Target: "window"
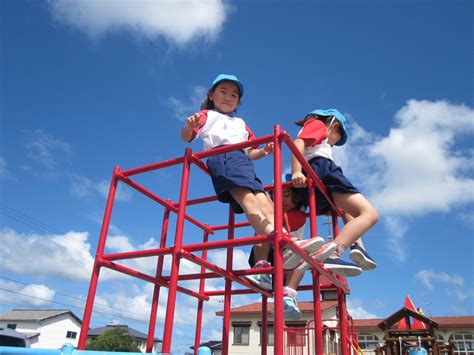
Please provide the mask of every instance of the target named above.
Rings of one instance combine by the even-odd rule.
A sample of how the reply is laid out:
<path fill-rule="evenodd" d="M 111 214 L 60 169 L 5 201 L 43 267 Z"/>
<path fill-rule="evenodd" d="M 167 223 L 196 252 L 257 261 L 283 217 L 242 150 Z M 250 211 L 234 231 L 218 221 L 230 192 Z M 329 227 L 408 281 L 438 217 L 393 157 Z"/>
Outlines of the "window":
<path fill-rule="evenodd" d="M 72 339 L 76 339 L 77 333 L 78 332 L 68 331 L 67 330 L 66 338 Z"/>
<path fill-rule="evenodd" d="M 7 324 L 7 328 L 10 329 L 15 330 L 17 326 L 17 324 Z"/>
<path fill-rule="evenodd" d="M 444 344 L 444 337 L 441 335 L 437 333 L 435 333 L 435 337 L 438 343 L 440 344 Z"/>
<path fill-rule="evenodd" d="M 248 345 L 249 343 L 249 337 L 250 323 L 244 323 L 240 324 L 238 323 L 234 323 L 232 324 L 233 328 L 233 344 L 238 345 Z"/>
<path fill-rule="evenodd" d="M 459 334 L 454 334 L 452 335 L 452 339 L 454 340 L 456 348 L 455 350 L 455 354 L 469 355 L 473 355 L 474 353 L 474 334 L 472 333 L 457 333 Z"/>
<path fill-rule="evenodd" d="M 267 324 L 267 345 L 274 345 L 274 328 L 273 324 Z M 262 343 L 262 326 L 261 322 L 258 322 L 258 324 L 260 328 L 260 346 Z"/>
<path fill-rule="evenodd" d="M 377 345 L 379 342 L 378 337 L 372 334 L 360 334 L 359 333 L 358 338 L 359 345 L 363 350 L 376 349 Z"/>

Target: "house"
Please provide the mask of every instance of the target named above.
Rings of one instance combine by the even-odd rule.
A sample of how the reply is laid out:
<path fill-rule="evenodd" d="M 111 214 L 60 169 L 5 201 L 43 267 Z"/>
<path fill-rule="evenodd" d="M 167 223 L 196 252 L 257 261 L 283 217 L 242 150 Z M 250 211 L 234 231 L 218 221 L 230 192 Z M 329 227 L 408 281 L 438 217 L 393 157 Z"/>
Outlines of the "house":
<path fill-rule="evenodd" d="M 258 302 L 240 307 L 231 308 L 230 313 L 229 354 L 261 354 L 261 318 L 262 304 Z M 438 340 L 440 345 L 448 343 L 452 341 L 455 345 L 454 355 L 474 355 L 474 316 L 454 316 L 452 317 L 420 317 L 420 319 L 429 319 L 429 324 L 438 326 L 434 331 L 434 335 Z M 299 302 L 298 305 L 303 315 L 302 319 L 298 321 L 285 321 L 284 347 L 291 353 L 314 354 L 314 335 L 313 306 L 312 302 Z M 389 324 L 391 320 L 400 321 L 393 317 L 401 312 L 398 311 L 385 319 L 352 319 L 352 328 L 348 333 L 357 335 L 358 343 L 365 355 L 376 355 L 376 348 L 384 344 L 384 325 Z M 340 353 L 340 342 L 338 327 L 338 306 L 337 301 L 321 301 L 323 328 L 323 353 L 327 355 Z M 273 304 L 268 303 L 267 355 L 273 355 Z M 215 313 L 219 316 L 223 316 L 223 311 Z"/>
<path fill-rule="evenodd" d="M 11 329 L 24 334 L 27 338 L 31 348 L 41 348 L 56 349 L 61 348 L 64 344 L 69 343 L 76 347 L 78 342 L 82 322 L 71 310 L 41 310 L 15 309 L 8 312 L 0 314 L 0 327 Z"/>
<path fill-rule="evenodd" d="M 129 335 L 135 338 L 135 343 L 142 353 L 146 351 L 147 338 L 147 334 L 141 332 L 132 328 L 128 327 L 127 325 L 113 324 L 108 324 L 104 327 L 95 328 L 89 330 L 88 335 L 88 339 L 93 339 L 104 333 L 109 330 L 114 329 L 124 329 L 124 334 Z M 161 346 L 162 340 L 155 338 L 154 341 L 153 351 L 157 352 L 161 350 Z"/>

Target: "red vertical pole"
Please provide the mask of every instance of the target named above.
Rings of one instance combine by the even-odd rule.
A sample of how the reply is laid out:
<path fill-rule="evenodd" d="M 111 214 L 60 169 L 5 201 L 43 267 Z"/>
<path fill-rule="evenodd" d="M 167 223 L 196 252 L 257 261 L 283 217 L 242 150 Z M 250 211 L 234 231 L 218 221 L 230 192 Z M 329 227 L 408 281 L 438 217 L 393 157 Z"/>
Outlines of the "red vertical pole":
<path fill-rule="evenodd" d="M 226 278 L 225 283 L 224 310 L 223 324 L 222 341 L 222 354 L 227 355 L 229 351 L 230 320 L 231 298 L 232 281 Z M 234 226 L 235 222 L 234 213 L 231 207 L 229 207 L 229 220 L 228 239 L 230 240 L 234 239 Z M 229 247 L 227 250 L 226 261 L 226 270 L 232 270 L 233 264 L 233 248 Z"/>
<path fill-rule="evenodd" d="M 196 326 L 195 339 L 194 350 L 194 354 L 196 355 L 199 347 L 200 346 L 201 336 L 202 319 L 203 313 L 203 305 L 204 301 L 200 298 L 198 301 L 197 315 Z M 203 294 L 205 290 L 205 279 L 201 277 L 199 285 L 199 294 Z M 208 242 L 208 238 L 209 234 L 206 232 L 204 232 L 203 241 L 204 244 Z M 201 255 L 204 260 L 207 260 L 207 249 L 202 251 Z M 204 267 L 201 267 L 200 271 L 203 275 L 206 270 Z"/>
<path fill-rule="evenodd" d="M 315 355 L 322 355 L 323 353 L 322 319 L 321 309 L 320 290 L 320 275 L 318 271 L 313 269 L 312 271 L 313 281 L 313 304 L 314 324 L 315 330 L 314 329 Z M 308 179 L 308 197 L 310 209 L 310 217 L 311 237 L 315 237 L 317 234 L 317 225 L 316 221 L 317 217 L 316 208 L 317 204 L 315 191 L 314 186 L 312 179 Z"/>
<path fill-rule="evenodd" d="M 169 353 L 171 347 L 173 323 L 174 319 L 174 314 L 176 303 L 177 286 L 178 282 L 180 258 L 178 253 L 182 247 L 182 241 L 184 225 L 184 221 L 187 197 L 190 171 L 190 167 L 192 151 L 190 148 L 186 148 L 185 153 L 185 157 L 183 163 L 183 171 L 180 192 L 179 207 L 176 225 L 176 231 L 174 247 L 172 255 L 172 261 L 170 277 L 168 297 L 165 321 L 163 337 L 162 352 Z"/>
<path fill-rule="evenodd" d="M 160 286 L 155 283 L 153 294 L 148 333 L 146 351 L 151 353 L 153 351 L 155 330 L 156 322 L 159 300 Z M 166 247 L 166 239 L 168 230 L 170 210 L 165 208 L 163 219 L 161 235 L 160 242 L 160 248 Z M 160 255 L 157 262 L 156 278 L 162 277 L 162 273 L 164 260 L 164 256 Z"/>
<path fill-rule="evenodd" d="M 346 296 L 344 292 L 340 289 L 338 289 L 338 297 L 339 319 L 340 330 L 341 344 L 341 355 L 349 355 L 348 337 L 347 330 L 347 323 L 346 300 Z"/>
<path fill-rule="evenodd" d="M 282 206 L 282 188 L 281 184 L 282 168 L 282 164 L 281 160 L 282 156 L 281 149 L 281 143 L 279 138 L 280 132 L 280 126 L 275 124 L 273 141 L 274 145 L 274 203 L 275 207 L 274 220 L 274 237 L 275 235 L 274 244 L 274 317 L 274 355 L 283 355 L 284 343 L 283 335 L 284 329 L 283 298 L 283 267 L 282 252 L 280 248 L 280 243 L 282 236 L 283 215 Z"/>
<path fill-rule="evenodd" d="M 262 295 L 262 313 L 261 334 L 261 355 L 267 355 L 268 335 L 268 319 L 267 315 L 268 307 L 268 299 L 266 296 Z"/>
<path fill-rule="evenodd" d="M 101 230 L 94 264 L 84 313 L 78 345 L 78 349 L 83 350 L 86 348 L 87 340 L 91 317 L 100 271 L 100 261 L 103 255 L 110 222 L 117 185 L 118 180 L 117 175 L 120 171 L 120 167 L 116 166 L 114 169 L 110 186 Z"/>

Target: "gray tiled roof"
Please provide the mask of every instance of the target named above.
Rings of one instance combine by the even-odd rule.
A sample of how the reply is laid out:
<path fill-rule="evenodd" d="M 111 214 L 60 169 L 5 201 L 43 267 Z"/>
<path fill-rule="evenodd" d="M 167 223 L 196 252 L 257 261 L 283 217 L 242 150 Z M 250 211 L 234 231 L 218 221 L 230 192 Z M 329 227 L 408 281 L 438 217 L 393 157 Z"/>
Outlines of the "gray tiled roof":
<path fill-rule="evenodd" d="M 82 323 L 80 319 L 71 311 L 66 309 L 60 310 L 26 310 L 14 309 L 8 312 L 0 314 L 0 321 L 40 321 L 55 317 L 64 314 L 70 313 L 72 317 L 76 319 L 80 323 Z"/>

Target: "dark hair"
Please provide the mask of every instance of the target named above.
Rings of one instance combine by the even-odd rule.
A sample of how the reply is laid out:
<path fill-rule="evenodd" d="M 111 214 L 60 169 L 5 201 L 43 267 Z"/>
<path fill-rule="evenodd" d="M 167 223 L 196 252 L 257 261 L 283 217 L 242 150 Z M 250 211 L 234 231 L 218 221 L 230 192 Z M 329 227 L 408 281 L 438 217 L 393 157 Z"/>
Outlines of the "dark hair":
<path fill-rule="evenodd" d="M 303 120 L 294 121 L 295 124 L 299 126 L 303 126 L 304 125 L 306 121 L 313 119 L 316 120 L 320 120 L 326 124 L 335 116 L 325 116 L 313 114 L 307 114 Z"/>
<path fill-rule="evenodd" d="M 203 110 L 212 110 L 215 108 L 214 103 L 209 97 L 210 94 L 214 92 L 216 88 L 222 81 L 221 81 L 209 89 L 204 100 L 201 104 L 200 109 Z M 239 96 L 239 105 L 241 101 L 240 97 Z M 237 112 L 237 107 L 236 109 L 232 112 Z"/>
<path fill-rule="evenodd" d="M 292 200 L 295 205 L 296 209 L 300 210 L 304 207 L 304 199 L 302 195 L 303 194 L 307 194 L 306 191 L 308 190 L 304 189 L 301 189 L 293 187 L 290 187 L 291 194 Z"/>

